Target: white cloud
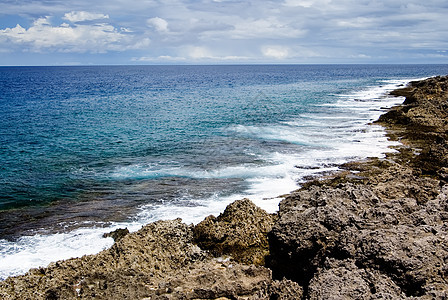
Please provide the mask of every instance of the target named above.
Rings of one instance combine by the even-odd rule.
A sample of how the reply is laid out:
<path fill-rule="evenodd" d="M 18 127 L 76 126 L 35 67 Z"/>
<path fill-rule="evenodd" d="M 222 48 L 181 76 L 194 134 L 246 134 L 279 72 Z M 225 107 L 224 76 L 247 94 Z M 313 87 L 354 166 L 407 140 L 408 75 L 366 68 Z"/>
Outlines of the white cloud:
<path fill-rule="evenodd" d="M 43 18 L 39 18 L 34 21 L 33 24 L 34 27 L 49 26 L 51 25 L 50 21 L 50 17 L 41 17 Z"/>
<path fill-rule="evenodd" d="M 120 31 L 128 33 L 134 32 L 130 29 L 125 27 L 121 27 L 120 30 Z"/>
<path fill-rule="evenodd" d="M 137 57 L 132 58 L 131 60 L 137 62 L 183 62 L 187 60 L 185 57 L 175 57 L 166 55 L 162 55 L 162 56 L 153 57 L 149 56 Z"/>
<path fill-rule="evenodd" d="M 349 56 L 352 58 L 359 59 L 370 59 L 371 57 L 371 56 L 364 54 L 358 54 L 357 55 L 353 55 Z"/>
<path fill-rule="evenodd" d="M 290 7 L 298 7 L 309 8 L 314 6 L 315 7 L 322 7 L 322 5 L 327 5 L 332 1 L 330 0 L 284 0 L 286 1 L 282 4 L 285 6 Z"/>
<path fill-rule="evenodd" d="M 104 14 L 92 13 L 84 11 L 73 11 L 69 13 L 66 13 L 63 18 L 63 19 L 67 20 L 73 23 L 87 21 L 98 20 L 105 19 L 109 19 L 109 16 Z"/>
<path fill-rule="evenodd" d="M 198 59 L 211 58 L 213 57 L 209 50 L 203 47 L 190 47 L 190 48 L 188 51 L 188 56 L 194 59 Z"/>
<path fill-rule="evenodd" d="M 150 39 L 146 38 L 135 39 L 133 36 L 126 34 L 126 31 L 122 31 L 109 24 L 101 23 L 85 25 L 78 24 L 73 26 L 63 23 L 58 26 L 51 25 L 50 17 L 36 19 L 31 26 L 27 29 L 18 24 L 13 28 L 7 28 L 0 31 L 0 37 L 9 41 L 14 44 L 21 45 L 25 50 L 28 46 L 30 51 L 37 52 L 49 51 L 66 52 L 86 52 L 101 53 L 109 51 L 120 51 L 147 47 Z"/>
<path fill-rule="evenodd" d="M 448 7 L 445 0 L 422 1 L 412 0 L 405 1 L 399 0 L 382 1 L 374 0 L 283 0 L 279 1 L 231 0 L 150 0 L 129 2 L 125 0 L 68 0 L 62 1 L 32 0 L 16 0 L 12 1 L 0 1 L 0 49 L 27 52 L 92 52 L 123 51 L 121 59 L 129 61 L 134 57 L 142 57 L 151 61 L 229 61 L 268 62 L 282 59 L 291 62 L 329 62 L 379 60 L 387 53 L 402 58 L 412 52 L 412 57 L 417 57 L 416 53 L 448 49 L 446 35 Z M 46 17 L 36 19 L 30 26 L 31 16 L 53 16 L 53 20 Z M 0 56 L 0 63 L 11 63 Z M 151 49 L 147 49 L 150 42 L 151 36 Z M 12 27 L 11 21 L 17 18 Z"/>
<path fill-rule="evenodd" d="M 147 22 L 148 25 L 154 27 L 156 31 L 161 32 L 168 32 L 168 22 L 165 20 L 159 17 L 153 17 L 155 18 L 148 19 Z"/>
<path fill-rule="evenodd" d="M 280 21 L 274 17 L 270 17 L 265 19 L 260 19 L 245 21 L 240 22 L 235 25 L 235 29 L 231 32 L 231 36 L 237 39 L 256 38 L 260 38 L 264 39 L 269 38 L 295 38 L 303 36 L 307 31 L 300 29 L 294 27 L 293 24 Z"/>
<path fill-rule="evenodd" d="M 247 60 L 251 60 L 251 57 L 236 55 L 222 55 L 220 50 L 216 49 L 211 50 L 210 48 L 202 46 L 188 46 L 185 50 L 181 51 L 183 55 L 182 56 L 194 61 L 235 61 L 235 62 Z"/>
<path fill-rule="evenodd" d="M 266 47 L 262 47 L 262 54 L 267 57 L 277 59 L 284 59 L 289 57 L 290 51 L 287 47 L 281 46 L 264 46 Z"/>
<path fill-rule="evenodd" d="M 350 28 L 368 28 L 374 26 L 376 23 L 376 19 L 372 18 L 360 17 L 356 17 L 358 18 L 338 20 L 336 24 L 341 27 Z"/>

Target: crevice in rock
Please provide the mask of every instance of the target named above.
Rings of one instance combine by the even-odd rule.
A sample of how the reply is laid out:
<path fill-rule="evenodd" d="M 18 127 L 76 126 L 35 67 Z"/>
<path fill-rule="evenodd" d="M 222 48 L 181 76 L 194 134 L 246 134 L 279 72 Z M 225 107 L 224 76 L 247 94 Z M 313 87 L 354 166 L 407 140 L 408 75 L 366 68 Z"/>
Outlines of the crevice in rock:
<path fill-rule="evenodd" d="M 270 254 L 266 260 L 266 266 L 272 270 L 274 279 L 279 280 L 285 278 L 299 284 L 303 289 L 303 300 L 308 299 L 310 281 L 314 278 L 319 268 L 323 268 L 326 259 L 330 257 L 339 260 L 343 260 L 349 258 L 349 254 L 337 248 L 326 248 L 319 244 L 317 240 L 313 242 L 313 247 L 309 249 L 301 251 L 292 255 L 290 250 L 296 247 L 290 245 L 289 247 L 279 246 L 274 242 L 274 238 L 271 234 L 270 240 Z"/>
<path fill-rule="evenodd" d="M 359 269 L 363 269 L 372 268 L 377 270 L 392 280 L 403 292 L 407 297 L 419 297 L 425 294 L 423 287 L 426 284 L 425 280 L 419 280 L 407 274 L 406 268 L 398 263 L 394 264 L 394 265 L 384 260 L 377 258 L 372 257 L 370 262 L 364 262 L 356 261 L 355 263 Z"/>

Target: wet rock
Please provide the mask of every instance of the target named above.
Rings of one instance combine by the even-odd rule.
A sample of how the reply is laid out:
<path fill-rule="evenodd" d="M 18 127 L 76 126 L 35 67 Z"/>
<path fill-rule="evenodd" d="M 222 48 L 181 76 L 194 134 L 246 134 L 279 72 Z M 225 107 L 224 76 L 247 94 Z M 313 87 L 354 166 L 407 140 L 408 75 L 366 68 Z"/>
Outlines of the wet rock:
<path fill-rule="evenodd" d="M 421 148 L 421 152 L 416 154 L 416 158 L 413 162 L 413 167 L 420 170 L 425 174 L 436 176 L 440 174 L 440 169 L 448 167 L 448 145 L 447 141 L 448 127 L 448 120 L 447 116 L 448 108 L 448 76 L 440 76 L 416 82 L 411 82 L 404 93 L 397 91 L 393 94 L 403 95 L 407 97 L 402 106 L 395 107 L 379 118 L 378 123 L 385 125 L 390 130 L 395 131 L 399 131 L 399 138 L 407 142 L 410 142 L 413 147 Z M 438 178 L 444 179 L 444 176 Z"/>
<path fill-rule="evenodd" d="M 126 228 L 122 229 L 122 227 L 111 232 L 103 234 L 103 238 L 112 237 L 114 240 L 116 242 L 120 240 L 125 236 L 128 234 L 129 234 L 129 230 Z"/>
<path fill-rule="evenodd" d="M 46 268 L 32 269 L 25 275 L 7 279 L 0 283 L 0 298 L 43 299 L 45 294 L 58 296 L 58 298 L 67 299 L 78 297 L 89 299 L 126 299 L 144 297 L 151 294 L 154 287 L 167 273 L 178 269 L 194 261 L 205 259 L 206 255 L 198 247 L 191 243 L 192 237 L 192 228 L 184 224 L 179 219 L 172 221 L 162 221 L 149 224 L 136 232 L 125 236 L 110 248 L 97 254 L 53 263 Z"/>

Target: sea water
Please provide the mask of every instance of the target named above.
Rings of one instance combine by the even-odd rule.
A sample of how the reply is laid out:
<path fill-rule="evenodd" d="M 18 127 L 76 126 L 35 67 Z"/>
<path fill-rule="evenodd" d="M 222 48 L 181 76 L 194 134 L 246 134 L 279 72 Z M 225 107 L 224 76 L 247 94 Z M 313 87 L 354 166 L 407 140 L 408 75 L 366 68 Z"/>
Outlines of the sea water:
<path fill-rule="evenodd" d="M 136 230 L 148 222 L 181 217 L 185 223 L 197 223 L 210 214 L 218 214 L 232 201 L 246 197 L 269 212 L 276 211 L 282 195 L 296 189 L 308 178 L 338 170 L 338 164 L 368 157 L 383 157 L 396 142 L 388 141 L 382 127 L 369 124 L 392 106 L 402 102 L 403 98 L 386 96 L 388 92 L 412 80 L 448 73 L 448 65 L 252 65 L 248 66 L 97 66 L 75 67 L 0 67 L 0 278 L 24 273 L 31 267 L 45 266 L 52 261 L 98 252 L 112 245 L 112 238 L 102 238 L 102 234 L 121 227 Z"/>

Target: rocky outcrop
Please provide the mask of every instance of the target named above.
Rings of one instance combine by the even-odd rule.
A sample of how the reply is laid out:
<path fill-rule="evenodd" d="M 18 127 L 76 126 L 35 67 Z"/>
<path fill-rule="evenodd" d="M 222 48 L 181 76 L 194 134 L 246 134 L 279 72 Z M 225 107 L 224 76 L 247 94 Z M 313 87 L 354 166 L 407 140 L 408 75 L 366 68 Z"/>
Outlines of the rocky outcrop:
<path fill-rule="evenodd" d="M 387 280 L 391 295 L 412 296 L 432 295 L 448 296 L 447 273 L 445 262 L 448 258 L 446 197 L 448 188 L 436 198 L 428 201 L 423 205 L 419 205 L 415 199 L 405 197 L 385 201 L 378 197 L 373 187 L 350 183 L 344 183 L 337 187 L 317 186 L 296 193 L 285 200 L 280 207 L 280 218 L 269 235 L 271 248 L 270 265 L 275 275 L 284 276 L 297 282 L 307 289 L 312 299 L 327 299 L 335 290 L 332 278 L 351 278 L 352 282 L 344 280 L 343 295 L 359 299 L 360 288 L 365 285 L 362 298 L 378 296 L 377 291 L 389 291 L 383 285 Z M 374 278 L 387 278 L 379 281 Z M 341 271 L 346 275 L 341 277 Z"/>
<path fill-rule="evenodd" d="M 411 82 L 408 87 L 395 91 L 395 94 L 401 94 L 407 96 L 403 105 L 395 107 L 379 118 L 378 123 L 385 125 L 390 130 L 401 140 L 406 144 L 410 144 L 413 149 L 421 149 L 411 161 L 413 167 L 426 175 L 437 176 L 446 182 L 448 179 L 448 120 L 447 116 L 448 108 L 448 76 L 439 76 L 421 81 Z"/>
<path fill-rule="evenodd" d="M 274 223 L 274 216 L 268 214 L 263 210 L 254 205 L 249 199 L 244 199 L 235 202 L 229 205 L 224 212 L 217 217 L 210 216 L 194 227 L 194 234 L 196 243 L 203 249 L 208 250 L 216 256 L 229 255 L 236 261 L 247 264 L 264 265 L 265 257 L 269 252 L 267 234 L 271 229 Z"/>
<path fill-rule="evenodd" d="M 401 299 L 405 297 L 400 288 L 388 277 L 377 270 L 365 268 L 359 268 L 354 260 L 341 260 L 327 257 L 322 267 L 318 268 L 316 274 L 309 283 L 308 294 L 308 299 Z"/>
<path fill-rule="evenodd" d="M 129 234 L 129 230 L 126 228 L 119 228 L 111 232 L 103 234 L 103 238 L 111 237 L 116 242 L 120 240 L 125 236 L 128 234 Z"/>

